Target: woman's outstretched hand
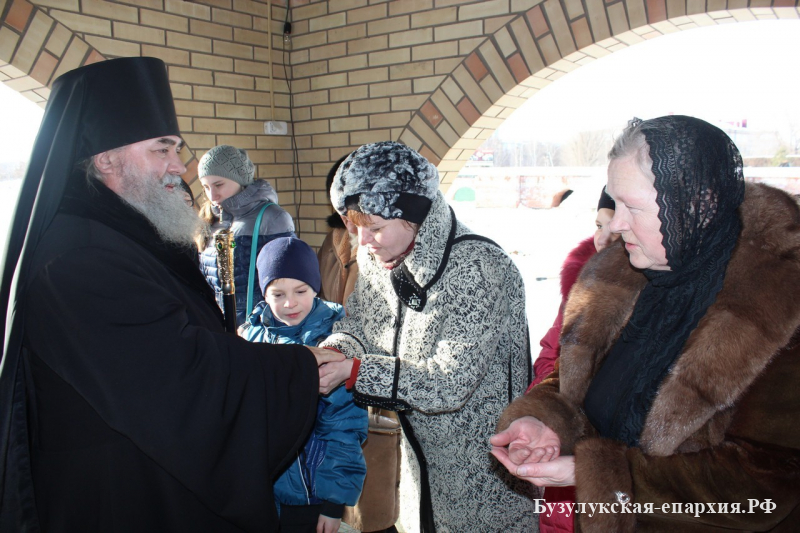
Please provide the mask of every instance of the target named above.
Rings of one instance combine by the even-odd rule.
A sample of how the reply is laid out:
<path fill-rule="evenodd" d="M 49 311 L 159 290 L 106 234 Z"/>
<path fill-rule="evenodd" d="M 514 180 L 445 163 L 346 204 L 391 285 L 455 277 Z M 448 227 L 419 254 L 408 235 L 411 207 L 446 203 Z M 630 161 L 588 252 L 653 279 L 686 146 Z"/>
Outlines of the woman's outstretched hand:
<path fill-rule="evenodd" d="M 517 419 L 505 430 L 491 437 L 492 453 L 512 474 L 537 486 L 567 486 L 574 485 L 574 456 L 559 457 L 560 447 L 560 440 L 557 434 L 536 418 L 528 416 Z"/>
<path fill-rule="evenodd" d="M 503 458 L 492 449 L 492 454 L 502 463 L 506 466 L 513 475 L 538 487 L 552 487 L 571 486 L 575 485 L 575 467 L 574 456 L 560 456 L 547 462 L 527 464 L 517 466 L 509 462 L 504 462 Z"/>

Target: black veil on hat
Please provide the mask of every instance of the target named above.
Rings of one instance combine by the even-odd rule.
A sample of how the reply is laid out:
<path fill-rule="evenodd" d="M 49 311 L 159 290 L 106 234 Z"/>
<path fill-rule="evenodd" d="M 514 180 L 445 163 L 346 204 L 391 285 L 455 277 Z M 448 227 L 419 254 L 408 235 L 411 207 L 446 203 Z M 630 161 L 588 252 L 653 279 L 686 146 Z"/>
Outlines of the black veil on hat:
<path fill-rule="evenodd" d="M 0 300 L 4 348 L 0 365 L 0 530 L 23 530 L 34 521 L 32 486 L 30 482 L 23 370 L 21 362 L 22 320 L 21 295 L 24 290 L 30 256 L 58 210 L 64 191 L 77 162 L 111 149 L 157 137 L 180 134 L 165 63 L 157 58 L 133 57 L 99 62 L 70 71 L 55 80 L 34 146 L 10 228 L 4 256 Z"/>
<path fill-rule="evenodd" d="M 637 447 L 646 418 L 659 387 L 683 349 L 685 343 L 722 288 L 727 266 L 739 238 L 741 222 L 738 210 L 744 198 L 744 183 L 741 156 L 733 141 L 719 128 L 694 117 L 675 115 L 631 123 L 629 127 L 638 129 L 645 137 L 652 163 L 661 234 L 669 271 L 643 270 L 648 281 L 637 299 L 631 317 L 591 383 L 584 404 L 588 417 L 602 435 Z"/>

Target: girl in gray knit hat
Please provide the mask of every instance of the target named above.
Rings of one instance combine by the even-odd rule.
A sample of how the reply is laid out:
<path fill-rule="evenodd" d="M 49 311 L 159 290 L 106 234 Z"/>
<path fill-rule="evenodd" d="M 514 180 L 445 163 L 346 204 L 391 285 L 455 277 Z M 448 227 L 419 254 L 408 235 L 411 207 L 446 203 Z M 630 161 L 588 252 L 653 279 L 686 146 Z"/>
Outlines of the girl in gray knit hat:
<path fill-rule="evenodd" d="M 255 166 L 245 150 L 228 145 L 219 145 L 208 151 L 201 159 L 198 165 L 198 174 L 208 201 L 201 209 L 200 214 L 211 226 L 211 234 L 223 228 L 230 228 L 233 232 L 236 245 L 234 256 L 234 268 L 236 292 L 237 325 L 243 324 L 251 310 L 247 304 L 249 294 L 254 306 L 261 298 L 257 281 L 252 286 L 248 283 L 253 240 L 256 239 L 256 254 L 267 242 L 278 237 L 294 236 L 294 226 L 291 216 L 279 206 L 277 194 L 266 180 L 255 179 Z M 222 307 L 222 293 L 217 271 L 217 253 L 212 239 L 199 244 L 201 255 L 201 268 L 209 283 L 215 290 L 218 302 Z M 255 222 L 260 219 L 257 229 Z"/>
<path fill-rule="evenodd" d="M 524 287 L 519 271 L 501 247 L 475 234 L 457 220 L 440 191 L 437 168 L 417 151 L 396 142 L 381 142 L 362 146 L 341 163 L 330 190 L 333 207 L 357 227 L 359 279 L 346 304 L 348 316 L 334 325 L 333 334 L 320 345 L 341 350 L 348 358 L 321 368 L 321 387 L 324 393 L 343 382 L 358 402 L 398 412 L 404 434 L 400 486 L 400 521 L 406 531 L 481 531 L 528 532 L 535 516 L 531 487 L 491 462 L 486 451 L 497 418 L 512 398 L 523 393 L 531 378 Z"/>

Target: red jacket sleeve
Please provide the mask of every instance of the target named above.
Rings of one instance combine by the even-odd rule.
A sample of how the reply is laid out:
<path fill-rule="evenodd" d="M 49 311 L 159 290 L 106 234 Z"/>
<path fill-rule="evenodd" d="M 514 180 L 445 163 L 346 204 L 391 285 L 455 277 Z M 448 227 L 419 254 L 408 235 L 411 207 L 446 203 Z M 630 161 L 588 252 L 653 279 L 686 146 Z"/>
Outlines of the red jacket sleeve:
<path fill-rule="evenodd" d="M 541 350 L 539 355 L 533 364 L 534 372 L 534 378 L 528 390 L 540 382 L 554 370 L 554 365 L 560 354 L 560 333 L 563 323 L 563 306 L 561 307 L 554 322 L 540 342 Z"/>

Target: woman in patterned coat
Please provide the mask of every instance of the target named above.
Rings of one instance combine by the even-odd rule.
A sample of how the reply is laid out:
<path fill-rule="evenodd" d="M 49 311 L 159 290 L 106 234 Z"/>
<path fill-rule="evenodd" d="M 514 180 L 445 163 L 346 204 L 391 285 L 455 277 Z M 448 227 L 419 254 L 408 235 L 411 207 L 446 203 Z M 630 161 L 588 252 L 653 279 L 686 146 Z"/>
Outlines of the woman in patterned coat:
<path fill-rule="evenodd" d="M 493 242 L 473 234 L 458 221 L 440 193 L 436 168 L 418 153 L 399 143 L 385 142 L 362 146 L 342 162 L 330 192 L 334 208 L 358 226 L 360 275 L 348 304 L 348 317 L 336 324 L 333 335 L 321 345 L 341 350 L 349 359 L 329 367 L 320 384 L 331 389 L 347 379 L 346 387 L 354 387 L 355 401 L 398 411 L 404 432 L 401 483 L 401 523 L 407 531 L 529 531 L 535 516 L 530 488 L 519 484 L 489 457 L 487 441 L 493 430 L 493 421 L 530 381 L 531 367 L 522 277 L 508 256 Z"/>

